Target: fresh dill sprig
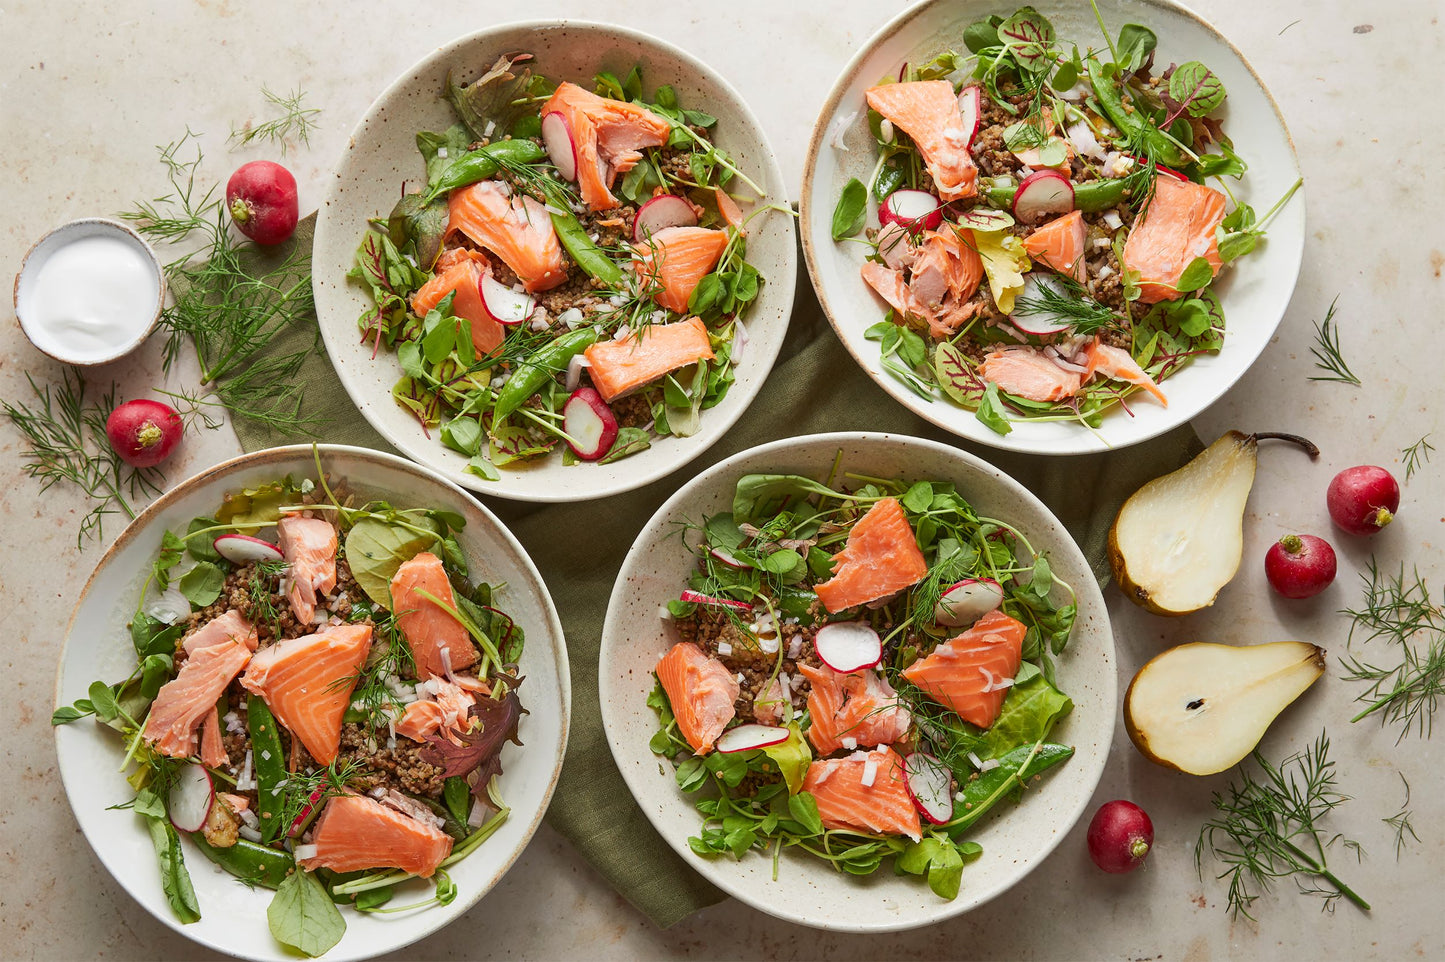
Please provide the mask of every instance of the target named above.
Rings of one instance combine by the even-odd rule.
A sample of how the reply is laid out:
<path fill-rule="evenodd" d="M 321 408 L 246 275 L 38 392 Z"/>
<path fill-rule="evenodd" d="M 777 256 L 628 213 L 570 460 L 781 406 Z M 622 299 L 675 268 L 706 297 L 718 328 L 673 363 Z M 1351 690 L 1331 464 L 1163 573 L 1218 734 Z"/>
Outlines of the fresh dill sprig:
<path fill-rule="evenodd" d="M 1399 812 L 1382 820 L 1394 830 L 1394 848 L 1397 862 L 1403 850 L 1407 847 L 1406 834 L 1416 843 L 1421 841 L 1412 823 L 1412 813 L 1409 809 L 1411 791 L 1409 784 L 1402 773 L 1398 773 L 1405 788 L 1405 799 Z"/>
<path fill-rule="evenodd" d="M 271 627 L 273 638 L 279 639 L 281 634 L 280 623 L 281 612 L 273 602 L 280 575 L 288 568 L 286 561 L 274 562 L 261 561 L 256 563 L 247 590 L 252 607 L 252 620 L 263 622 Z"/>
<path fill-rule="evenodd" d="M 62 481 L 80 488 L 93 504 L 82 519 L 77 539 L 78 549 L 89 538 L 102 538 L 104 517 L 119 512 L 132 520 L 136 515 L 130 501 L 150 498 L 160 493 L 162 477 L 158 468 L 137 469 L 124 464 L 107 440 L 105 421 L 116 405 L 117 388 L 114 382 L 97 403 L 86 403 L 86 381 L 78 370 L 66 367 L 59 384 L 40 387 L 29 373 L 25 374 L 36 400 L 33 407 L 21 402 L 0 401 L 7 419 L 24 435 L 27 445 L 21 452 L 25 474 L 42 482 L 41 492 Z"/>
<path fill-rule="evenodd" d="M 1327 375 L 1310 376 L 1309 380 L 1346 383 L 1361 387 L 1361 381 L 1350 369 L 1342 354 L 1337 327 L 1332 325 L 1338 298 L 1338 294 L 1330 306 L 1322 322 L 1315 322 L 1316 336 L 1316 346 L 1311 348 L 1316 367 L 1327 372 Z"/>
<path fill-rule="evenodd" d="M 1445 691 L 1445 613 L 1431 600 L 1429 591 L 1417 569 L 1407 579 L 1402 562 L 1397 575 L 1383 575 L 1372 557 L 1368 571 L 1360 575 L 1364 584 L 1364 605 L 1341 612 L 1353 618 L 1348 641 L 1352 645 L 1357 631 L 1368 641 L 1383 640 L 1400 647 L 1399 663 L 1380 665 L 1355 657 L 1341 658 L 1346 680 L 1370 683 L 1368 688 L 1355 698 L 1367 706 L 1351 720 L 1355 722 L 1379 712 L 1382 723 L 1398 725 L 1400 741 L 1413 730 L 1421 738 L 1432 734 L 1434 710 Z"/>
<path fill-rule="evenodd" d="M 309 146 L 309 136 L 317 125 L 315 119 L 321 110 L 303 105 L 305 93 L 294 89 L 289 96 L 280 96 L 263 85 L 262 94 L 266 101 L 281 112 L 281 117 L 252 126 L 249 122 L 241 128 L 232 128 L 227 142 L 233 149 L 247 145 L 257 140 L 265 140 L 285 146 L 287 136 L 293 134 L 300 142 Z"/>
<path fill-rule="evenodd" d="M 367 727 L 374 731 L 386 729 L 389 723 L 396 720 L 404 706 L 399 704 L 387 681 L 415 674 L 414 654 L 397 624 L 396 616 L 393 612 L 378 618 L 379 612 L 373 612 L 372 616 L 377 635 L 382 641 L 377 647 L 378 657 L 360 670 L 358 683 L 352 693 L 352 706 L 365 714 Z"/>
<path fill-rule="evenodd" d="M 298 244 L 285 255 L 263 254 L 235 240 L 229 230 L 228 215 L 213 186 L 203 191 L 198 183 L 203 156 L 194 133 L 188 129 L 182 139 L 158 149 L 172 191 L 121 214 L 149 239 L 192 248 L 163 268 L 175 302 L 163 311 L 160 325 L 169 332 L 163 355 L 163 369 L 169 372 L 188 340 L 194 344 L 201 367 L 201 384 L 235 417 L 245 418 L 290 434 L 307 433 L 318 419 L 302 413 L 303 384 L 298 377 L 302 364 L 320 348 L 318 329 L 310 346 L 284 354 L 268 350 L 274 338 L 294 323 L 312 324 L 314 306 L 310 280 L 311 258 L 309 246 Z"/>
<path fill-rule="evenodd" d="M 1325 851 L 1337 841 L 1360 857 L 1360 844 L 1337 834 L 1327 839 L 1321 821 L 1348 798 L 1336 789 L 1335 763 L 1328 758 L 1329 740 L 1323 731 L 1311 747 L 1286 759 L 1280 766 L 1271 765 L 1257 750 L 1252 754 L 1261 777 L 1240 766 L 1241 784 L 1231 783 L 1225 793 L 1214 792 L 1212 803 L 1218 815 L 1203 825 L 1196 846 L 1196 867 L 1202 880 L 1206 850 L 1226 867 L 1216 878 L 1229 878 L 1228 908 L 1232 915 L 1253 919 L 1250 906 L 1280 878 L 1294 878 L 1301 893 L 1322 897 L 1326 911 L 1342 896 L 1367 912 L 1371 906 L 1328 868 Z"/>
<path fill-rule="evenodd" d="M 1019 298 L 1015 312 L 1023 315 L 1038 314 L 1061 318 L 1069 323 L 1074 334 L 1091 335 L 1105 329 L 1120 327 L 1124 320 L 1111 309 L 1090 297 L 1084 287 L 1072 278 L 1059 275 L 1036 285 L 1037 295 Z"/>
<path fill-rule="evenodd" d="M 1434 449 L 1428 441 L 1430 434 L 1427 433 L 1418 440 L 1401 451 L 1405 470 L 1405 481 L 1409 481 L 1415 471 L 1419 469 L 1422 464 L 1429 462 L 1430 456 Z"/>

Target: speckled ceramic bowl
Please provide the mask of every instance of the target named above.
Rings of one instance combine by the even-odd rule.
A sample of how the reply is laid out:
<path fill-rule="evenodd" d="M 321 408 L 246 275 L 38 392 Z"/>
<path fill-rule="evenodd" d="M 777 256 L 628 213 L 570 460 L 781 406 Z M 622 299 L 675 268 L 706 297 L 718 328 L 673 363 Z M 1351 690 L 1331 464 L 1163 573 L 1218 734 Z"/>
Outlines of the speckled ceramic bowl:
<path fill-rule="evenodd" d="M 452 904 L 390 916 L 343 911 L 348 926 L 344 938 L 323 958 L 340 961 L 371 957 L 406 946 L 456 920 L 498 883 L 533 837 L 549 802 L 563 761 L 570 715 L 570 678 L 561 624 L 544 582 L 520 544 L 492 514 L 467 493 L 428 470 L 398 457 L 361 448 L 321 445 L 322 466 L 364 496 L 383 497 L 395 504 L 433 506 L 457 512 L 468 522 L 458 537 L 474 578 L 507 583 L 501 603 L 527 633 L 520 673 L 527 679 L 522 694 L 527 710 L 519 732 L 526 746 L 505 746 L 500 791 L 513 813 L 496 834 L 448 871 L 459 892 Z M 114 732 L 86 719 L 55 729 L 59 770 L 78 824 L 107 870 L 146 910 L 181 934 L 218 951 L 250 959 L 287 960 L 297 959 L 271 938 L 265 913 L 273 893 L 247 887 L 208 861 L 189 841 L 183 842 L 184 855 L 198 898 L 202 920 L 182 926 L 169 908 L 149 835 L 140 817 L 108 808 L 134 797 L 121 769 L 123 746 Z M 193 518 L 209 516 L 226 493 L 287 475 L 314 476 L 312 447 L 300 445 L 266 450 L 227 461 L 175 486 L 131 523 L 102 558 L 78 600 L 61 654 L 56 691 L 57 707 L 83 697 L 94 679 L 124 679 L 134 667 L 135 655 L 126 629 L 165 529 L 180 530 Z M 427 898 L 432 890 L 428 883 L 410 882 L 398 896 L 398 905 Z"/>
<path fill-rule="evenodd" d="M 887 392 L 918 415 L 962 437 L 998 448 L 1041 454 L 1069 455 L 1122 447 L 1152 438 L 1192 419 L 1220 397 L 1244 374 L 1269 342 L 1291 299 L 1302 258 L 1305 234 L 1305 196 L 1300 189 L 1269 226 L 1268 238 L 1255 252 L 1234 262 L 1213 290 L 1222 298 L 1228 331 L 1220 354 L 1200 357 L 1163 382 L 1169 407 L 1146 400 L 1111 410 L 1096 431 L 1074 421 L 1015 422 L 1007 436 L 992 432 L 969 411 L 943 398 L 923 399 L 882 369 L 877 342 L 865 340 L 864 331 L 882 319 L 885 308 L 858 273 L 867 249 L 860 243 L 834 243 L 829 232 L 832 214 L 844 184 L 852 177 L 867 181 L 878 157 L 866 121 L 864 92 L 882 77 L 896 74 L 902 63 L 928 60 L 948 48 L 967 52 L 961 39 L 965 26 L 991 13 L 1006 17 L 1020 3 L 995 0 L 930 0 L 906 8 L 864 43 L 837 80 L 816 122 L 805 164 L 801 201 L 802 238 L 809 274 L 836 333 L 863 369 Z M 1159 37 L 1157 64 L 1200 59 L 1222 78 L 1229 95 L 1222 113 L 1225 128 L 1250 167 L 1242 182 L 1228 181 L 1237 199 L 1263 214 L 1300 176 L 1298 157 L 1278 107 L 1241 52 L 1198 15 L 1168 0 L 1099 0 L 1099 10 L 1113 35 L 1126 21 L 1149 25 Z M 1104 43 L 1088 3 L 1046 0 L 1033 5 L 1052 22 L 1060 39 L 1102 47 Z M 847 152 L 831 144 L 839 132 Z"/>
<path fill-rule="evenodd" d="M 780 349 L 791 313 L 796 275 L 796 242 L 792 216 L 774 210 L 760 215 L 748 225 L 748 258 L 767 281 L 746 317 L 749 338 L 731 389 L 720 405 L 704 413 L 699 433 L 689 438 L 664 438 L 645 451 L 611 464 L 563 465 L 560 451 L 535 462 L 501 468 L 502 480 L 492 483 L 464 471 L 468 458 L 446 448 L 391 398 L 391 389 L 402 373 L 394 354 L 384 352 L 373 360 L 371 345 L 362 343 L 356 319 L 371 305 L 366 291 L 345 276 L 369 218 L 388 214 L 406 182 L 417 183 L 424 171 L 413 138 L 419 130 L 443 130 L 456 120 L 440 94 L 448 69 L 472 79 L 504 53 L 526 51 L 535 54 L 534 70 L 554 80 L 568 79 L 590 87 L 592 76 L 603 69 L 623 75 L 640 63 L 646 85 L 672 84 L 682 104 L 717 116 L 716 141 L 768 193 L 769 202 L 786 203 L 782 175 L 761 126 L 733 88 L 714 71 L 685 52 L 647 34 L 616 26 L 574 21 L 541 21 L 493 27 L 447 43 L 406 72 L 377 99 L 355 130 L 335 172 L 318 217 L 313 270 L 316 304 L 325 345 L 345 388 L 366 419 L 399 450 L 459 484 L 489 495 L 543 502 L 586 500 L 631 490 L 674 471 L 707 449 L 739 418 L 758 392 Z"/>
<path fill-rule="evenodd" d="M 624 561 L 609 604 L 603 632 L 599 676 L 604 725 L 615 760 L 644 812 L 671 846 L 713 884 L 759 910 L 793 922 L 835 931 L 882 932 L 926 925 L 968 911 L 1001 894 L 1043 862 L 1084 811 L 1103 772 L 1115 723 L 1116 687 L 1113 640 L 1104 603 L 1084 557 L 1060 522 L 1028 491 L 1003 472 L 948 445 L 901 436 L 850 432 L 782 440 L 746 450 L 712 467 L 684 486 L 658 510 Z M 701 827 L 693 798 L 678 791 L 669 763 L 649 752 L 648 741 L 659 725 L 655 711 L 645 704 L 658 658 L 678 640 L 671 624 L 660 616 L 660 606 L 677 597 L 696 561 L 678 536 L 679 524 L 729 509 L 736 481 L 744 474 L 762 472 L 826 477 L 841 451 L 841 471 L 888 478 L 950 480 L 980 513 L 1008 521 L 1049 557 L 1058 575 L 1078 590 L 1079 615 L 1067 650 L 1058 663 L 1058 678 L 1076 706 L 1049 737 L 1075 748 L 1076 755 L 1028 791 L 1022 802 L 984 820 L 970 838 L 982 844 L 984 855 L 964 868 L 962 891 L 954 901 L 941 901 L 918 877 L 898 877 L 887 867 L 866 878 L 842 874 L 814 857 L 785 852 L 774 882 L 772 859 L 755 851 L 740 859 L 699 857 L 686 843 Z"/>

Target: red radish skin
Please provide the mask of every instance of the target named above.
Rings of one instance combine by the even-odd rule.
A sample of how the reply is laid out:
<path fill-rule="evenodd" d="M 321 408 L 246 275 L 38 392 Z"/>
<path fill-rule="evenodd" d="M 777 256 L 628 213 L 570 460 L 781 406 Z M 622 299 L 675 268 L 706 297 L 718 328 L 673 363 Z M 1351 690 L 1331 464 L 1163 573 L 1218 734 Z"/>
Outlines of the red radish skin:
<path fill-rule="evenodd" d="M 1115 874 L 1128 873 L 1142 865 L 1152 847 L 1155 833 L 1150 818 L 1140 807 L 1127 800 L 1113 800 L 1102 805 L 1092 818 L 1087 831 L 1087 845 L 1092 860 L 1103 871 Z"/>
<path fill-rule="evenodd" d="M 937 197 L 925 191 L 904 188 L 891 192 L 878 209 L 880 225 L 896 223 L 914 234 L 922 230 L 933 230 L 941 225 L 943 217 L 941 203 Z"/>
<path fill-rule="evenodd" d="M 786 741 L 789 736 L 789 729 L 757 724 L 744 724 L 728 730 L 717 740 L 715 747 L 721 753 L 727 754 L 758 749 Z"/>
<path fill-rule="evenodd" d="M 111 446 L 123 461 L 139 469 L 157 466 L 169 457 L 181 440 L 184 426 L 178 414 L 166 404 L 148 399 L 135 399 L 121 404 L 112 411 L 106 422 L 106 433 Z"/>
<path fill-rule="evenodd" d="M 981 92 L 979 86 L 971 86 L 963 88 L 959 95 L 958 100 L 963 123 L 963 128 L 967 136 L 967 146 L 971 147 L 980 124 L 981 110 Z"/>
<path fill-rule="evenodd" d="M 170 788 L 167 800 L 167 812 L 171 822 L 177 830 L 184 832 L 197 832 L 203 828 L 215 799 L 214 782 L 209 772 L 202 765 L 191 763 L 179 769 Z"/>
<path fill-rule="evenodd" d="M 680 595 L 680 601 L 687 603 L 730 608 L 746 614 L 752 614 L 753 606 L 745 602 L 706 595 L 686 588 Z"/>
<path fill-rule="evenodd" d="M 494 321 L 505 326 L 510 326 L 522 323 L 534 315 L 537 309 L 537 300 L 529 294 L 515 291 L 498 281 L 489 272 L 479 276 L 478 289 L 484 312 Z"/>
<path fill-rule="evenodd" d="M 541 136 L 549 157 L 563 179 L 575 182 L 578 163 L 575 141 L 565 116 L 561 112 L 554 111 L 547 114 L 541 121 Z"/>
<path fill-rule="evenodd" d="M 563 407 L 564 430 L 571 439 L 567 442 L 575 454 L 584 461 L 596 461 L 605 456 L 611 448 L 618 434 L 619 427 L 616 417 L 597 391 L 590 387 L 582 387 L 573 392 Z"/>
<path fill-rule="evenodd" d="M 1051 169 L 1034 171 L 1022 181 L 1015 195 L 1011 212 L 1022 222 L 1031 224 L 1036 223 L 1048 216 L 1070 213 L 1074 208 L 1074 189 L 1068 178 Z"/>
<path fill-rule="evenodd" d="M 296 838 L 300 836 L 311 822 L 324 795 L 323 791 L 318 788 L 309 795 L 307 801 L 293 821 L 286 835 L 291 838 Z"/>
<path fill-rule="evenodd" d="M 910 798 L 924 819 L 931 824 L 944 824 L 952 818 L 954 807 L 952 776 L 948 769 L 934 756 L 921 752 L 912 752 L 904 758 L 904 784 Z"/>
<path fill-rule="evenodd" d="M 814 639 L 815 651 L 821 661 L 834 671 L 846 674 L 877 665 L 882 658 L 882 643 L 877 633 L 865 622 L 836 622 L 825 625 L 816 632 Z"/>
<path fill-rule="evenodd" d="M 252 161 L 237 169 L 227 183 L 226 194 L 227 207 L 238 229 L 258 245 L 269 246 L 284 242 L 292 236 L 298 223 L 298 195 L 296 181 L 288 169 L 269 161 Z"/>
<path fill-rule="evenodd" d="M 1400 501 L 1400 488 L 1395 478 L 1385 468 L 1369 465 L 1360 465 L 1342 470 L 1330 483 L 1327 494 L 1328 509 L 1334 523 L 1347 532 L 1356 535 L 1367 536 L 1375 534 L 1394 520 Z"/>
<path fill-rule="evenodd" d="M 1282 596 L 1292 599 L 1305 599 L 1317 595 L 1331 584 L 1337 573 L 1337 559 L 1334 551 L 1327 541 L 1315 536 L 1289 534 L 1270 547 L 1265 558 L 1265 572 L 1271 587 Z"/>
<path fill-rule="evenodd" d="M 633 236 L 634 242 L 645 242 L 649 236 L 669 227 L 678 226 L 689 227 L 698 225 L 698 217 L 693 205 L 681 197 L 669 194 L 661 194 L 652 198 L 642 205 L 635 218 Z"/>

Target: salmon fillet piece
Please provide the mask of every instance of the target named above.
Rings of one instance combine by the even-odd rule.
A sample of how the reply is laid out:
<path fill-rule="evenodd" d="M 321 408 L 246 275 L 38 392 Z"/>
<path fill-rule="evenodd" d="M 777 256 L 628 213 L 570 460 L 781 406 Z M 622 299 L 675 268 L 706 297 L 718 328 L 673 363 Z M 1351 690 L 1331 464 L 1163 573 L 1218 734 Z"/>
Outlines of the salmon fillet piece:
<path fill-rule="evenodd" d="M 1045 223 L 1039 227 L 1023 241 L 1024 248 L 1032 259 L 1045 265 L 1057 272 L 1070 276 L 1081 284 L 1087 279 L 1084 257 L 1087 228 L 1080 211 L 1075 210 Z"/>
<path fill-rule="evenodd" d="M 984 380 L 995 384 L 1002 390 L 1022 398 L 1042 402 L 1059 401 L 1076 395 L 1083 383 L 1083 376 L 1076 372 L 1064 370 L 1039 351 L 1031 347 L 1015 347 L 991 352 L 986 355 L 979 371 Z"/>
<path fill-rule="evenodd" d="M 1157 384 L 1137 363 L 1127 351 L 1104 344 L 1097 337 L 1087 349 L 1088 359 L 1086 366 L 1090 374 L 1099 373 L 1111 378 L 1124 381 L 1142 387 L 1167 407 L 1169 401 Z"/>
<path fill-rule="evenodd" d="M 430 698 L 413 702 L 407 707 L 403 717 L 395 726 L 396 733 L 419 742 L 425 741 L 428 736 L 440 733 L 455 745 L 462 745 L 459 735 L 470 730 L 469 712 L 477 701 L 472 694 L 444 679 L 433 679 L 420 686 Z"/>
<path fill-rule="evenodd" d="M 199 757 L 203 765 L 209 768 L 218 768 L 229 763 L 229 757 L 224 746 L 219 714 L 219 709 L 214 708 L 211 712 L 205 715 L 202 723 L 199 748 Z"/>
<path fill-rule="evenodd" d="M 303 626 L 312 624 L 319 597 L 329 594 L 336 586 L 336 557 L 338 545 L 338 531 L 332 524 L 320 518 L 306 518 L 299 515 L 287 515 L 277 522 L 279 544 L 288 567 L 286 578 L 286 592 L 292 611 Z"/>
<path fill-rule="evenodd" d="M 510 192 L 510 187 L 498 181 L 482 181 L 450 194 L 447 237 L 458 231 L 497 257 L 519 277 L 528 292 L 549 290 L 566 282 L 567 274 L 563 262 L 560 244 L 546 206 L 529 196 Z"/>
<path fill-rule="evenodd" d="M 1124 267 L 1139 274 L 1140 302 L 1148 304 L 1178 299 L 1187 293 L 1176 289 L 1186 267 L 1198 257 L 1205 257 L 1216 277 L 1222 266 L 1215 231 L 1225 217 L 1225 196 L 1217 190 L 1170 176 L 1156 177 L 1154 196 L 1128 235 L 1123 251 Z"/>
<path fill-rule="evenodd" d="M 969 152 L 970 131 L 965 130 L 957 96 L 948 80 L 882 84 L 872 88 L 865 93 L 868 105 L 910 137 L 917 146 L 943 200 L 949 201 L 972 197 L 977 194 L 977 169 Z"/>
<path fill-rule="evenodd" d="M 573 83 L 563 81 L 542 108 L 541 117 L 557 111 L 565 118 L 571 136 L 576 163 L 576 178 L 582 199 L 592 211 L 608 210 L 621 204 L 609 191 L 617 175 L 633 168 L 641 158 L 642 148 L 663 146 L 671 135 L 671 126 L 668 121 L 637 105 L 599 96 Z"/>
<path fill-rule="evenodd" d="M 814 796 L 823 825 L 828 829 L 888 835 L 904 835 L 916 841 L 922 836 L 919 814 L 906 789 L 902 759 L 890 748 L 884 747 L 867 752 L 859 751 L 845 758 L 816 760 L 812 762 L 805 777 L 803 789 Z"/>
<path fill-rule="evenodd" d="M 440 558 L 429 552 L 421 552 L 402 564 L 391 580 L 392 609 L 412 651 L 417 671 L 422 678 L 440 678 L 475 664 L 480 656 L 467 631 L 451 614 L 419 592 L 424 591 L 455 609 L 456 598 Z"/>
<path fill-rule="evenodd" d="M 447 252 L 438 260 L 435 274 L 411 297 L 412 312 L 424 318 L 447 294 L 455 292 L 451 310 L 453 316 L 467 320 L 470 324 L 472 344 L 478 356 L 486 356 L 497 350 L 503 342 L 505 329 L 486 312 L 481 299 L 480 282 L 492 271 L 484 253 L 457 248 Z"/>
<path fill-rule="evenodd" d="M 926 576 L 929 569 L 899 500 L 889 497 L 879 501 L 852 526 L 844 548 L 833 557 L 833 578 L 814 587 L 818 596 L 829 613 L 880 600 L 916 583 Z"/>
<path fill-rule="evenodd" d="M 875 670 L 865 669 L 845 674 L 836 672 L 825 664 L 817 669 L 803 663 L 798 667 L 811 683 L 808 705 L 812 723 L 806 735 L 821 755 L 828 755 L 842 748 L 888 745 L 903 739 L 912 723 L 911 712 L 899 702 L 896 692 Z M 843 739 L 851 740 L 846 746 Z"/>
<path fill-rule="evenodd" d="M 932 700 L 953 711 L 966 721 L 980 728 L 989 728 L 997 718 L 1009 688 L 1000 684 L 1016 676 L 1022 661 L 1022 644 L 1027 628 L 1022 623 L 997 609 L 985 615 L 968 630 L 935 648 L 933 652 L 904 670 L 903 676 Z"/>
<path fill-rule="evenodd" d="M 697 755 L 706 755 L 735 714 L 735 703 L 742 689 L 735 677 L 719 660 L 707 656 L 697 645 L 689 642 L 674 645 L 658 662 L 655 672 L 669 700 L 680 731 Z"/>
<path fill-rule="evenodd" d="M 430 878 L 452 851 L 453 839 L 438 828 L 368 798 L 348 794 L 330 797 L 317 819 L 312 838 L 315 854 L 296 860 L 306 870 L 325 868 L 344 873 L 366 869 L 396 868 L 423 878 Z"/>
<path fill-rule="evenodd" d="M 178 758 L 188 757 L 196 752 L 196 734 L 208 714 L 214 718 L 217 702 L 231 682 L 252 660 L 252 650 L 243 641 L 227 636 L 196 646 L 183 663 L 176 677 L 160 688 L 143 725 L 143 739 L 161 754 Z"/>
<path fill-rule="evenodd" d="M 371 625 L 340 625 L 306 636 L 283 640 L 257 653 L 239 682 L 248 691 L 263 698 L 275 717 L 320 765 L 329 765 L 338 754 L 343 718 L 372 643 Z"/>
<path fill-rule="evenodd" d="M 690 298 L 701 280 L 713 270 L 728 243 L 726 231 L 696 227 L 674 226 L 665 228 L 650 236 L 646 242 L 634 246 L 635 256 L 632 263 L 634 271 L 650 285 L 653 298 L 661 306 L 678 314 L 687 313 Z"/>
<path fill-rule="evenodd" d="M 182 642 L 182 648 L 189 657 L 202 649 L 228 640 L 239 642 L 254 653 L 258 644 L 257 632 L 253 625 L 237 609 L 229 609 L 185 637 Z"/>
<path fill-rule="evenodd" d="M 714 357 L 706 327 L 698 317 L 690 317 L 683 321 L 646 327 L 641 334 L 630 333 L 622 339 L 601 341 L 586 348 L 584 353 L 589 365 L 588 372 L 594 386 L 605 401 L 609 403 L 633 392 L 680 368 Z"/>

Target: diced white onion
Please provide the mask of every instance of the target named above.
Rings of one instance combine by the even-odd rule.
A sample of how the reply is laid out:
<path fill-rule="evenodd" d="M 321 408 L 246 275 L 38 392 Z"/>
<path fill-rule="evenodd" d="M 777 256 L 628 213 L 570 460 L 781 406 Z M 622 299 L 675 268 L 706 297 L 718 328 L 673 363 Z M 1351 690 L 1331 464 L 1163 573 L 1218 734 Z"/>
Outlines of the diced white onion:
<path fill-rule="evenodd" d="M 840 743 L 844 749 L 852 751 L 857 749 L 858 745 L 856 738 L 850 736 L 840 739 Z"/>
<path fill-rule="evenodd" d="M 191 612 L 190 603 L 173 583 L 167 590 L 144 606 L 143 613 L 167 625 L 172 625 L 189 616 Z"/>
<path fill-rule="evenodd" d="M 976 754 L 971 751 L 966 754 L 969 761 L 976 769 L 981 768 L 982 763 Z"/>
<path fill-rule="evenodd" d="M 843 152 L 851 151 L 843 142 L 843 138 L 848 127 L 850 127 L 858 115 L 859 111 L 855 110 L 848 114 L 840 117 L 834 122 L 829 138 L 829 142 L 832 147 Z"/>
<path fill-rule="evenodd" d="M 744 684 L 746 680 L 742 672 L 738 672 L 735 677 L 739 685 Z"/>
<path fill-rule="evenodd" d="M 731 360 L 735 363 L 742 358 L 749 340 L 749 334 L 740 318 L 734 321 L 734 338 L 731 356 Z"/>
<path fill-rule="evenodd" d="M 487 817 L 486 807 L 480 804 L 473 803 L 467 819 L 467 826 L 474 829 L 482 827 Z"/>
<path fill-rule="evenodd" d="M 563 324 L 570 329 L 574 329 L 578 326 L 583 323 L 584 317 L 582 311 L 574 307 L 575 308 L 569 308 L 558 315 L 558 320 Z"/>
<path fill-rule="evenodd" d="M 776 654 L 780 646 L 780 640 L 776 633 L 770 633 L 766 634 L 761 634 L 758 638 L 761 650 L 767 654 Z"/>
<path fill-rule="evenodd" d="M 447 147 L 443 146 L 438 148 L 436 154 L 437 157 L 444 159 L 448 158 L 449 152 Z"/>
<path fill-rule="evenodd" d="M 795 660 L 800 656 L 803 640 L 801 635 L 794 634 L 790 640 L 787 654 L 789 658 Z"/>
<path fill-rule="evenodd" d="M 299 861 L 314 858 L 317 853 L 317 846 L 314 844 L 300 844 L 295 846 L 293 853 L 295 859 Z"/>
<path fill-rule="evenodd" d="M 1000 767 L 1000 763 L 998 759 L 992 759 L 992 758 L 983 762 L 978 767 L 979 772 L 985 772 Z"/>
<path fill-rule="evenodd" d="M 876 758 L 871 755 L 865 763 L 860 782 L 864 787 L 872 787 L 876 777 L 878 765 Z"/>
<path fill-rule="evenodd" d="M 247 825 L 243 825 L 238 828 L 238 835 L 248 841 L 258 843 L 262 841 L 262 836 L 260 831 Z"/>
<path fill-rule="evenodd" d="M 1105 225 L 1111 230 L 1119 230 L 1123 225 L 1122 219 L 1116 210 L 1109 210 L 1102 215 L 1102 219 Z"/>
<path fill-rule="evenodd" d="M 726 657 L 731 656 L 734 650 L 729 642 L 720 642 L 717 646 L 717 652 L 719 656 Z"/>

